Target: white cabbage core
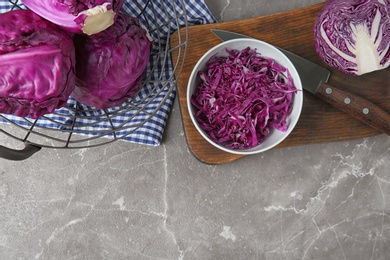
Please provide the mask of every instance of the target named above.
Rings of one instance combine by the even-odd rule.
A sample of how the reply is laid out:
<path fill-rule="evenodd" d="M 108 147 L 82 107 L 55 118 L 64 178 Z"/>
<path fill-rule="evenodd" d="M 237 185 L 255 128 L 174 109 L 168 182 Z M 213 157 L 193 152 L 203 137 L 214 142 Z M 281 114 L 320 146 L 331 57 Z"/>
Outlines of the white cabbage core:
<path fill-rule="evenodd" d="M 371 72 L 377 70 L 381 69 L 380 61 L 379 56 L 377 51 L 377 47 L 372 38 L 367 34 L 367 29 L 360 25 L 356 27 L 356 34 L 354 54 L 356 55 L 356 59 L 358 74 L 362 74 Z"/>
<path fill-rule="evenodd" d="M 111 3 L 104 3 L 103 5 L 99 5 L 92 8 L 79 13 L 87 16 L 87 17 L 84 22 L 84 25 L 82 29 L 83 32 L 88 35 L 92 35 L 102 31 L 114 24 L 115 13 L 112 9 L 108 10 L 107 6 Z"/>

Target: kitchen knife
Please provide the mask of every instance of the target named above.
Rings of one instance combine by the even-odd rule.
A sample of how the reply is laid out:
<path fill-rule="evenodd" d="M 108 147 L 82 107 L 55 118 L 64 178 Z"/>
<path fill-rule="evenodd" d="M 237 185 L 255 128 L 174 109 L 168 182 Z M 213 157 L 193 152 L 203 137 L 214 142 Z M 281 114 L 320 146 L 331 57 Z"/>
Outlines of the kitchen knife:
<path fill-rule="evenodd" d="M 330 75 L 330 71 L 314 63 L 288 51 L 275 46 L 277 48 L 289 58 L 296 68 L 301 80 L 303 89 L 304 89 L 318 97 L 324 101 L 335 107 L 356 118 L 378 130 L 390 136 L 390 114 L 380 108 L 371 102 L 363 98 L 342 90 L 334 86 L 327 84 Z M 253 38 L 245 35 L 233 32 L 215 29 L 210 30 L 219 38 L 224 41 L 240 38 Z"/>

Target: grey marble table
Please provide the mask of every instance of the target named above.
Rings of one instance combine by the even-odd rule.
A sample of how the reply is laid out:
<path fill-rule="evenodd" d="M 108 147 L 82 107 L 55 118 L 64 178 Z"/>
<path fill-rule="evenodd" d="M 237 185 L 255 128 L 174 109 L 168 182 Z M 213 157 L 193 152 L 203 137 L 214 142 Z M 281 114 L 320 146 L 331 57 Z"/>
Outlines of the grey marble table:
<path fill-rule="evenodd" d="M 390 138 L 384 135 L 345 142 L 332 143 L 277 149 L 258 155 L 246 157 L 230 164 L 216 166 L 203 164 L 194 157 L 187 147 L 178 105 L 176 101 L 164 135 L 163 145 L 151 147 L 119 142 L 91 149 L 71 150 L 44 149 L 25 161 L 16 162 L 0 159 L 0 259 L 197 259 L 202 260 L 217 259 L 390 259 Z M 297 0 L 286 1 L 246 0 L 209 1 L 209 7 L 220 22 L 297 8 L 321 2 Z M 0 135 L 0 143 L 7 146 L 18 146 L 17 142 Z"/>

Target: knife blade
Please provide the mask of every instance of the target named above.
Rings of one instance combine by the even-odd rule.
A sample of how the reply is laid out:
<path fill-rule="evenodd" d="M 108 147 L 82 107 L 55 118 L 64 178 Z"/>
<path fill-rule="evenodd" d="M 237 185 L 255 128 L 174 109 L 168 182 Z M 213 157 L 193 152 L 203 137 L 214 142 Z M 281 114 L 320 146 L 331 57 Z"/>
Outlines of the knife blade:
<path fill-rule="evenodd" d="M 390 136 L 390 115 L 385 111 L 373 103 L 364 98 L 345 91 L 335 86 L 332 86 L 327 83 L 331 75 L 330 71 L 323 67 L 282 48 L 275 46 L 278 49 L 286 56 L 287 56 L 294 65 L 301 79 L 303 89 L 313 94 L 333 106 L 378 130 Z M 240 38 L 253 38 L 239 33 L 216 29 L 211 29 L 211 32 L 223 41 Z"/>

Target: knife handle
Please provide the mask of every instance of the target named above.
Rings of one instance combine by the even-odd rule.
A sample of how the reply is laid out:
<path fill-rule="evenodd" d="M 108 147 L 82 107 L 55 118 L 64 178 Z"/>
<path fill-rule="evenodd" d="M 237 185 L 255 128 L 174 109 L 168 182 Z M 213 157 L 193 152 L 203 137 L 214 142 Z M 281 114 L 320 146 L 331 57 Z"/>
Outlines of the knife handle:
<path fill-rule="evenodd" d="M 383 110 L 378 106 L 363 98 L 337 88 L 321 81 L 319 88 L 315 94 L 317 96 L 326 102 L 346 113 L 356 118 L 378 130 L 390 136 L 390 114 Z"/>

